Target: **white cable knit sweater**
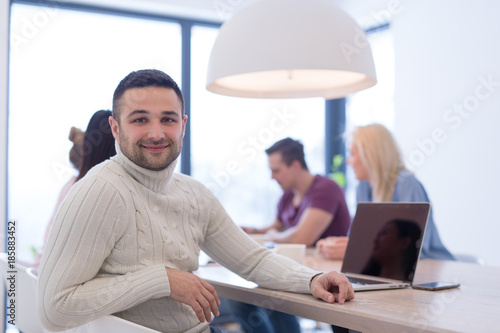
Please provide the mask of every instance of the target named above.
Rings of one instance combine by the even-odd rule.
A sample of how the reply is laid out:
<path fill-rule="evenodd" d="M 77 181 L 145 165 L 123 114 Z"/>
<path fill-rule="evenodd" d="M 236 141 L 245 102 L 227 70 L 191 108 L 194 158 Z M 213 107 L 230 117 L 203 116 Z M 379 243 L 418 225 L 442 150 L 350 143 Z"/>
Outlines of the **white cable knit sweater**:
<path fill-rule="evenodd" d="M 163 171 L 151 171 L 140 167 L 124 156 L 117 144 L 117 155 L 94 168 L 70 190 L 56 217 L 40 268 L 38 303 L 40 321 L 47 330 L 58 331 L 81 325 L 104 315 L 113 314 L 142 325 L 164 332 L 209 332 L 208 323 L 200 323 L 191 307 L 169 298 L 170 286 L 165 267 L 191 272 L 198 268 L 198 248 L 202 249 L 216 261 L 243 277 L 267 288 L 305 293 L 309 293 L 309 281 L 316 272 L 262 248 L 235 225 L 212 193 L 197 181 L 185 175 L 174 173 L 175 162 Z"/>

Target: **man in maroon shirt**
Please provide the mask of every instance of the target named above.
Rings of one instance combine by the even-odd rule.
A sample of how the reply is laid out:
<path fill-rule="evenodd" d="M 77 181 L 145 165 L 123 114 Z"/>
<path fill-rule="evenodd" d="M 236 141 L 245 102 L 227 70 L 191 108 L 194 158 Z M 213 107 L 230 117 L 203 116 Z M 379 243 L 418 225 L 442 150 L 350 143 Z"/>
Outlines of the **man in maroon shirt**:
<path fill-rule="evenodd" d="M 265 234 L 267 240 L 279 243 L 295 243 L 313 247 L 319 239 L 331 236 L 346 236 L 349 228 L 351 220 L 342 189 L 332 180 L 323 176 L 310 174 L 305 160 L 303 146 L 300 142 L 290 138 L 286 138 L 277 142 L 266 150 L 273 179 L 275 179 L 282 188 L 284 192 L 278 204 L 278 209 L 276 220 L 269 226 L 261 229 L 246 227 L 241 228 L 250 234 Z M 243 332 L 276 333 L 280 332 L 297 333 L 301 331 L 299 323 L 296 317 L 292 315 L 236 301 L 221 299 L 225 305 L 241 325 Z"/>
<path fill-rule="evenodd" d="M 314 175 L 309 172 L 304 155 L 303 144 L 290 138 L 286 138 L 277 142 L 266 150 L 273 179 L 275 179 L 282 188 L 284 192 L 278 204 L 278 211 L 276 219 L 270 226 L 261 229 L 242 227 L 248 233 L 257 233 L 266 234 L 268 240 L 279 243 L 298 243 L 313 246 L 320 239 L 330 236 L 346 236 L 349 228 L 351 220 L 342 189 L 332 179 L 319 175 Z"/>

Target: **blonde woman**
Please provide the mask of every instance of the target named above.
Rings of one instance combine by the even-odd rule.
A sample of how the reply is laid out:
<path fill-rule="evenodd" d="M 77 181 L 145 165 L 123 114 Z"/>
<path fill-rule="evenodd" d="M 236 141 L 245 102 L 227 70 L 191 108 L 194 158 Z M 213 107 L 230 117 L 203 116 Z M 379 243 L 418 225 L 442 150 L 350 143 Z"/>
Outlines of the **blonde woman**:
<path fill-rule="evenodd" d="M 425 189 L 412 173 L 406 170 L 398 147 L 392 135 L 384 126 L 377 124 L 373 124 L 357 128 L 352 134 L 352 139 L 350 149 L 351 155 L 347 161 L 353 169 L 357 178 L 360 182 L 356 192 L 357 202 L 430 202 Z M 420 258 L 429 258 L 449 260 L 454 260 L 453 255 L 446 249 L 441 240 L 434 222 L 431 210 Z M 343 259 L 348 239 L 347 237 L 329 237 L 318 242 L 316 246 L 317 251 L 324 257 L 332 259 Z"/>

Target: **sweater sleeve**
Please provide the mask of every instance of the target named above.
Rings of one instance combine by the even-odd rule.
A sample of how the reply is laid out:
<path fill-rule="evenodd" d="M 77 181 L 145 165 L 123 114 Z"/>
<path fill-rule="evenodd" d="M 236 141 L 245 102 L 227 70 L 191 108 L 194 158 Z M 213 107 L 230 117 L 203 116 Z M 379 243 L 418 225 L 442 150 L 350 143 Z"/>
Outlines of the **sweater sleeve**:
<path fill-rule="evenodd" d="M 39 274 L 38 303 L 38 316 L 43 326 L 50 331 L 59 331 L 82 325 L 99 317 L 126 309 L 150 299 L 170 295 L 168 279 L 163 265 L 141 267 L 136 263 L 136 267 L 130 267 L 114 274 L 105 273 L 102 269 L 103 265 L 119 239 L 125 235 L 127 215 L 133 207 L 125 207 L 124 202 L 114 187 L 108 182 L 97 177 L 91 177 L 75 184 L 67 195 L 56 217 L 42 261 Z"/>
<path fill-rule="evenodd" d="M 261 246 L 252 239 L 235 224 L 215 197 L 209 193 L 211 211 L 209 224 L 207 228 L 205 240 L 201 247 L 206 253 L 219 263 L 235 273 L 246 279 L 254 282 L 263 287 L 278 290 L 302 293 L 310 293 L 309 284 L 311 279 L 317 272 L 290 259 L 276 254 Z"/>

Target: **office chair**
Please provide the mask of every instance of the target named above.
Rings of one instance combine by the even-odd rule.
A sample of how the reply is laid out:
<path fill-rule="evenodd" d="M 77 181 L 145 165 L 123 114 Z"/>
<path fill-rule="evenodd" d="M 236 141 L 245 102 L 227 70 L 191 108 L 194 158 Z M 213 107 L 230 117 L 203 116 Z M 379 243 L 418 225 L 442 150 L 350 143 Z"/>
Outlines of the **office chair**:
<path fill-rule="evenodd" d="M 0 253 L 0 267 L 2 275 L 7 291 L 9 291 L 11 283 L 7 278 L 11 275 L 15 275 L 15 289 L 13 289 L 15 293 L 15 322 L 18 329 L 24 333 L 45 333 L 36 319 L 36 293 L 37 291 L 36 282 L 33 284 L 28 275 L 25 267 L 16 263 L 14 267 L 9 266 L 7 253 Z M 17 272 L 15 273 L 7 273 L 9 272 Z M 10 302 L 10 298 L 6 301 Z M 10 303 L 7 304 L 8 307 Z"/>
<path fill-rule="evenodd" d="M 107 315 L 78 327 L 64 331 L 64 333 L 108 333 L 112 332 L 129 333 L 160 333 L 160 332 L 137 324 L 112 315 Z M 35 293 L 36 291 L 38 275 L 36 269 L 32 268 L 28 268 L 25 273 L 31 281 L 32 286 L 35 286 Z M 26 333 L 32 332 L 30 331 L 21 330 Z M 42 332 L 47 332 L 49 331 L 43 330 Z"/>

